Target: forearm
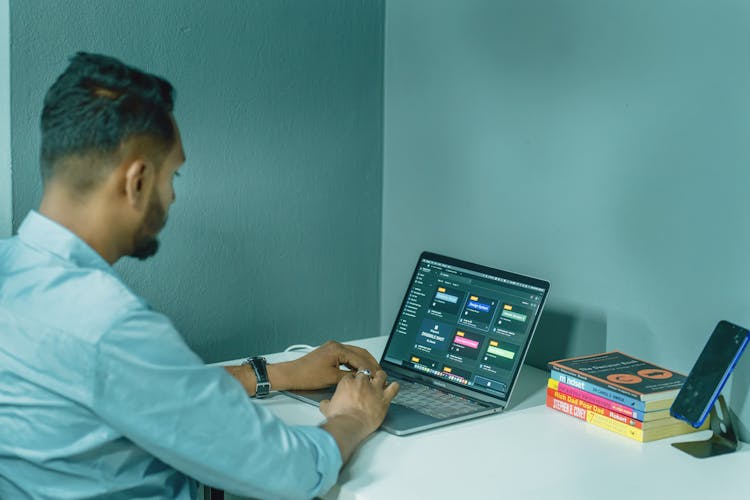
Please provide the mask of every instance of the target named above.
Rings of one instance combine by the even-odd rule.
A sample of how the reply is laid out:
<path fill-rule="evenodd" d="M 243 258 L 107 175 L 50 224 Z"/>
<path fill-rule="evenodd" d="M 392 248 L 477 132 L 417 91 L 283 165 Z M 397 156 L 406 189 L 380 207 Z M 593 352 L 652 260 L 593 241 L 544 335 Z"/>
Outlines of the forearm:
<path fill-rule="evenodd" d="M 347 463 L 356 449 L 372 432 L 358 419 L 352 416 L 346 415 L 338 415 L 328 419 L 321 427 L 332 435 L 338 446 L 341 454 L 342 462 Z"/>

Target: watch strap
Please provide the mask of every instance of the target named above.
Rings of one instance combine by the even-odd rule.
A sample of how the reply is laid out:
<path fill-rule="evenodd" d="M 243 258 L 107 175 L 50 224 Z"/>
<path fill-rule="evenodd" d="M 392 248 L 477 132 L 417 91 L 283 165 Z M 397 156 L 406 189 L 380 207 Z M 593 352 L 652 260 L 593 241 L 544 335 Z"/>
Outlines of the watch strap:
<path fill-rule="evenodd" d="M 268 375 L 266 358 L 257 356 L 248 358 L 241 364 L 247 364 L 252 368 L 256 377 L 256 392 L 254 397 L 259 398 L 264 398 L 269 394 L 271 387 Z"/>

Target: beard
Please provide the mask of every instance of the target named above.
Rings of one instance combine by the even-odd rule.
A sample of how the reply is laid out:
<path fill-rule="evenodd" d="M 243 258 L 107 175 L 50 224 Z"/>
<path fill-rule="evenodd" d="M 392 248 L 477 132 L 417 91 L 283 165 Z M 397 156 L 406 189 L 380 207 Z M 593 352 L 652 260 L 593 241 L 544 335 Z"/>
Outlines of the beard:
<path fill-rule="evenodd" d="M 166 213 L 158 198 L 155 190 L 149 201 L 146 215 L 142 224 L 134 238 L 134 248 L 129 256 L 134 257 L 140 260 L 144 260 L 156 254 L 159 248 L 159 243 L 157 236 L 166 223 L 167 218 Z"/>

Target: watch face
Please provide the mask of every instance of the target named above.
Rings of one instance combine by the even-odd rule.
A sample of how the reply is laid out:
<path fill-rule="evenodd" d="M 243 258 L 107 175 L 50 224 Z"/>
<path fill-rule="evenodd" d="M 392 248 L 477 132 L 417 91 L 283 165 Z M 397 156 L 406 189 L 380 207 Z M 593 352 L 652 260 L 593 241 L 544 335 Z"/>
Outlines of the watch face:
<path fill-rule="evenodd" d="M 270 384 L 268 383 L 259 383 L 256 388 L 256 397 L 262 397 L 268 395 L 270 391 Z"/>

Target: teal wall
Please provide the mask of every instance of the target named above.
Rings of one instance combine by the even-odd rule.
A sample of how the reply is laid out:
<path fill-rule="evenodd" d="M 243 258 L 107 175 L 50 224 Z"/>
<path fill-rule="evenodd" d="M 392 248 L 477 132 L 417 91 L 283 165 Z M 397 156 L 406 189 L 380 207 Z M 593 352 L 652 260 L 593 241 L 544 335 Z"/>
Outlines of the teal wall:
<path fill-rule="evenodd" d="M 615 347 L 687 372 L 717 320 L 725 318 L 750 327 L 747 251 L 750 226 L 744 200 L 750 181 L 750 64 L 748 60 L 750 5 L 743 1 L 645 0 L 406 1 L 372 1 L 224 1 L 208 3 L 160 0 L 55 2 L 11 0 L 14 227 L 39 200 L 37 121 L 43 93 L 76 49 L 106 52 L 169 78 L 179 89 L 177 112 L 189 157 L 159 255 L 150 262 L 118 265 L 128 283 L 174 320 L 191 345 L 208 360 L 276 350 L 290 343 L 364 337 L 388 332 L 418 252 L 428 249 L 550 279 L 552 292 L 531 358 L 537 365 L 554 356 Z M 750 355 L 745 356 L 727 392 L 746 429 L 750 419 Z"/>
<path fill-rule="evenodd" d="M 9 5 L 6 0 L 0 0 L 0 239 L 10 236 L 12 232 L 12 206 L 10 140 L 10 115 L 8 111 L 10 107 L 10 54 Z"/>
<path fill-rule="evenodd" d="M 382 132 L 383 1 L 303 0 L 186 2 L 179 0 L 78 0 L 74 2 L 11 0 L 12 137 L 14 228 L 40 200 L 41 190 L 37 164 L 39 115 L 44 92 L 67 64 L 67 58 L 78 50 L 103 52 L 168 78 L 178 89 L 176 116 L 181 127 L 188 160 L 176 186 L 177 196 L 158 256 L 147 263 L 125 262 L 116 266 L 131 286 L 172 319 L 192 347 L 208 361 L 276 351 L 292 343 L 319 343 L 329 338 L 352 339 L 378 334 L 381 214 Z"/>
<path fill-rule="evenodd" d="M 386 3 L 384 173 L 381 330 L 389 330 L 419 251 L 427 249 L 549 279 L 552 284 L 549 306 L 543 318 L 532 359 L 539 364 L 556 355 L 618 349 L 688 372 L 717 321 L 724 318 L 750 327 L 750 217 L 747 207 L 750 177 L 750 3 L 741 1 L 649 0 L 610 1 L 594 0 L 469 0 L 457 1 L 411 0 Z M 746 429 L 750 421 L 750 352 L 742 360 L 728 394 Z"/>

